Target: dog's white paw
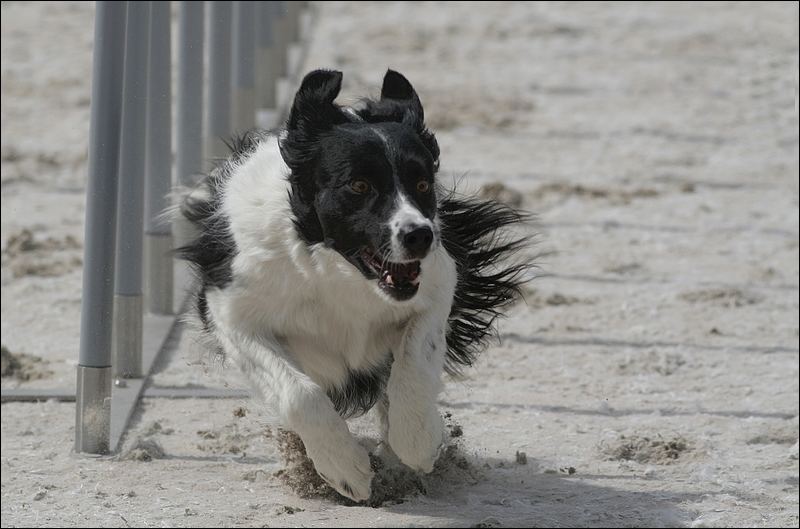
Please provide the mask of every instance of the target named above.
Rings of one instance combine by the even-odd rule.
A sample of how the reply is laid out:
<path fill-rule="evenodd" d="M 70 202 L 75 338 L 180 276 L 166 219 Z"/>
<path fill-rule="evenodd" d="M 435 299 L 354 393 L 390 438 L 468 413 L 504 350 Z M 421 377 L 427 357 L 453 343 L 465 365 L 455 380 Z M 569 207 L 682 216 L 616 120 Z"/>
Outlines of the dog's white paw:
<path fill-rule="evenodd" d="M 355 501 L 365 501 L 371 496 L 371 482 L 373 477 L 368 452 L 350 436 L 336 442 L 329 439 L 323 439 L 318 442 L 306 444 L 306 451 L 313 463 L 316 471 L 324 480 L 340 494 Z"/>
<path fill-rule="evenodd" d="M 389 427 L 388 442 L 392 449 L 402 462 L 414 470 L 426 473 L 431 472 L 444 444 L 445 438 L 443 420 L 435 407 L 425 410 L 410 410 L 389 406 Z"/>

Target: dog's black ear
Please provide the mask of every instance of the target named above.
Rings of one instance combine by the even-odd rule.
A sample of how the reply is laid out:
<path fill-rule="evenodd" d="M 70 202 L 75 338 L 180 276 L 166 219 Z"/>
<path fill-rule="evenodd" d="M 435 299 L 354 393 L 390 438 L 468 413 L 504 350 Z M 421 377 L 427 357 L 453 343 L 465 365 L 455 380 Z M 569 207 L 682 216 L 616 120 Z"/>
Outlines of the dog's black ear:
<path fill-rule="evenodd" d="M 340 92 L 343 74 L 339 71 L 319 69 L 308 73 L 303 79 L 294 99 L 287 123 L 287 129 L 291 131 L 306 126 L 323 130 L 346 120 L 340 108 L 333 103 Z"/>
<path fill-rule="evenodd" d="M 420 100 L 415 90 L 406 77 L 394 70 L 388 69 L 384 77 L 381 92 L 380 100 L 366 100 L 366 104 L 358 113 L 361 118 L 370 123 L 389 122 L 399 122 L 416 130 L 420 138 L 434 159 L 434 166 L 438 169 L 439 159 L 439 148 L 434 134 L 424 125 L 424 111 Z"/>
<path fill-rule="evenodd" d="M 384 77 L 381 92 L 381 100 L 394 100 L 405 106 L 417 115 L 420 121 L 424 121 L 424 111 L 418 96 L 413 87 L 406 77 L 396 71 L 388 69 Z"/>
<path fill-rule="evenodd" d="M 304 168 L 316 156 L 318 141 L 321 135 L 330 130 L 336 125 L 350 121 L 348 117 L 334 101 L 340 92 L 342 80 L 342 72 L 321 69 L 312 71 L 305 76 L 295 96 L 286 125 L 286 131 L 280 142 L 280 151 L 284 160 L 292 171 L 292 179 L 302 179 Z"/>

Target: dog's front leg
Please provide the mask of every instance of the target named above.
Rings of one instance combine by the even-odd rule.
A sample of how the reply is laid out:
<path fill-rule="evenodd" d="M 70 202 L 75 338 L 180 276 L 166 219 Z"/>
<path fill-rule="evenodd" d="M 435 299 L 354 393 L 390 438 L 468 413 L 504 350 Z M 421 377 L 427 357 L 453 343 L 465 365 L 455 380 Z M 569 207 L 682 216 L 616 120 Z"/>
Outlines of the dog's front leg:
<path fill-rule="evenodd" d="M 437 407 L 437 397 L 442 388 L 441 376 L 446 350 L 445 336 L 447 319 L 440 314 L 426 314 L 418 317 L 411 325 L 400 348 L 396 352 L 387 386 L 388 408 L 388 443 L 401 461 L 413 469 L 427 473 L 432 470 L 444 441 L 443 421 Z"/>
<path fill-rule="evenodd" d="M 236 352 L 236 360 L 243 372 L 275 410 L 282 425 L 298 434 L 302 440 L 318 474 L 339 493 L 356 501 L 366 501 L 371 493 L 371 481 L 373 476 L 367 451 L 352 436 L 345 421 L 341 418 L 323 389 L 306 375 L 292 365 L 283 345 L 276 340 L 226 333 L 223 339 L 227 347 Z"/>

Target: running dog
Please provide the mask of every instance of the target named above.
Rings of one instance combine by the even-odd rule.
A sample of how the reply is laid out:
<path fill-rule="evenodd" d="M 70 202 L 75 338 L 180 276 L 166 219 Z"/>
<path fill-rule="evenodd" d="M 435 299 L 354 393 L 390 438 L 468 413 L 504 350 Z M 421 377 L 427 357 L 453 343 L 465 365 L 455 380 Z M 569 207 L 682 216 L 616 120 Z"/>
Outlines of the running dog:
<path fill-rule="evenodd" d="M 443 370 L 453 374 L 470 365 L 492 335 L 494 318 L 517 298 L 528 264 L 509 264 L 506 259 L 525 244 L 525 239 L 511 237 L 505 229 L 524 218 L 520 213 L 495 202 L 459 196 L 437 184 L 440 150 L 434 134 L 425 126 L 423 107 L 415 90 L 403 75 L 388 69 L 379 99 L 366 99 L 352 109 L 335 104 L 343 80 L 341 72 L 316 69 L 303 78 L 284 128 L 277 131 L 251 131 L 231 143 L 232 154 L 184 198 L 180 212 L 197 227 L 198 238 L 179 250 L 198 275 L 196 311 L 205 334 L 241 369 L 281 426 L 298 433 L 319 475 L 341 494 L 356 501 L 369 499 L 373 475 L 367 450 L 350 434 L 346 419 L 375 408 L 383 440 L 404 464 L 420 472 L 431 472 L 444 441 L 443 422 L 436 405 Z"/>

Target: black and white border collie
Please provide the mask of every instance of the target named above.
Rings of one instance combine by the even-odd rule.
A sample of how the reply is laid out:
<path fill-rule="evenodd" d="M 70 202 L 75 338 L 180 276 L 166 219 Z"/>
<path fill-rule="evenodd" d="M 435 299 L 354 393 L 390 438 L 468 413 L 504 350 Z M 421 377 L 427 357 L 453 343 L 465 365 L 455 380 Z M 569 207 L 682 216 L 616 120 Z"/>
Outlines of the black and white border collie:
<path fill-rule="evenodd" d="M 501 310 L 516 299 L 527 265 L 505 263 L 526 241 L 509 237 L 503 229 L 521 220 L 521 214 L 497 203 L 456 196 L 435 183 L 440 151 L 434 134 L 425 127 L 423 108 L 415 91 L 405 77 L 390 69 L 385 76 L 379 100 L 365 100 L 355 109 L 334 104 L 342 83 L 341 72 L 316 69 L 302 80 L 284 129 L 274 132 L 252 131 L 232 142 L 232 154 L 183 200 L 181 213 L 199 229 L 197 238 L 179 251 L 199 275 L 196 308 L 205 333 L 244 373 L 280 425 L 299 434 L 318 474 L 338 492 L 358 502 L 370 498 L 372 474 L 367 450 L 350 434 L 346 419 L 375 408 L 384 444 L 408 467 L 430 473 L 444 441 L 443 422 L 436 405 L 443 370 L 454 373 L 471 364 L 493 333 L 493 322 Z"/>

